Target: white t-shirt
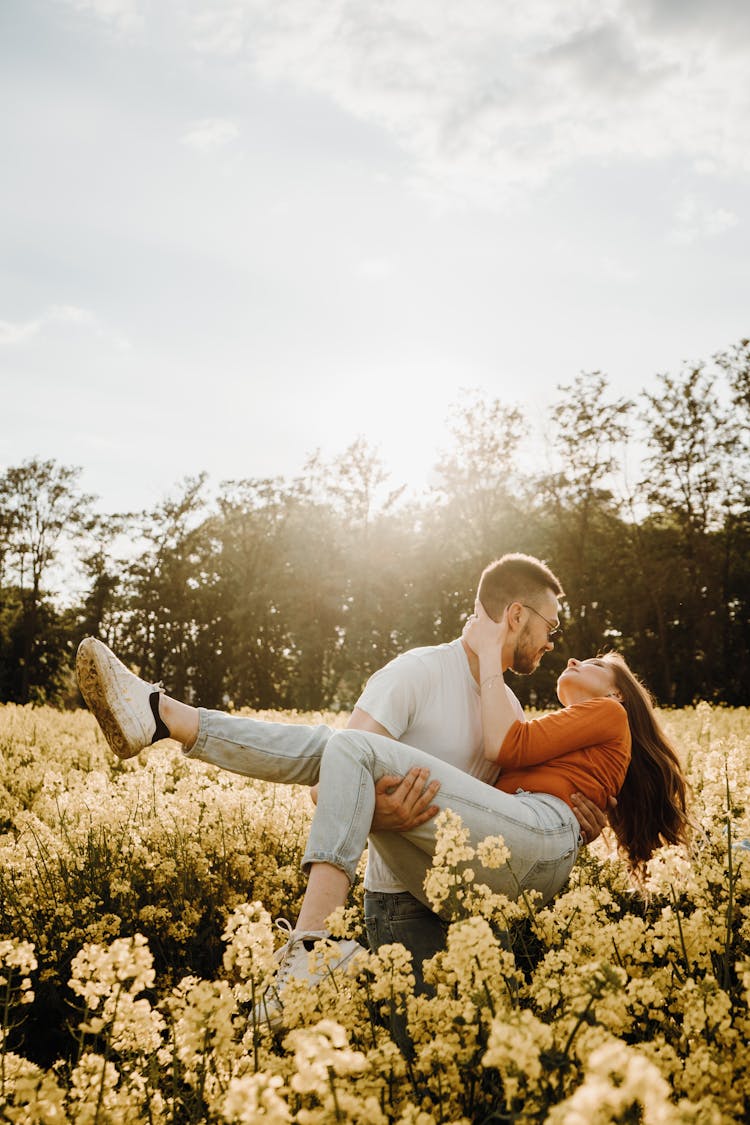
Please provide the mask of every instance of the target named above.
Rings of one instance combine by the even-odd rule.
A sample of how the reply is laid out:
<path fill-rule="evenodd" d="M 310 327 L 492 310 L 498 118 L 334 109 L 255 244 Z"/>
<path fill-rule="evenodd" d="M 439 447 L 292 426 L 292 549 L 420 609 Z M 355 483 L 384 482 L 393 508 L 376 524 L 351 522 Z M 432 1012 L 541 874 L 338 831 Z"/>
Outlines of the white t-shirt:
<path fill-rule="evenodd" d="M 356 705 L 388 730 L 394 739 L 422 750 L 491 784 L 497 778 L 498 766 L 484 757 L 479 688 L 472 673 L 460 638 L 446 644 L 412 649 L 400 655 L 374 674 L 368 681 Z M 406 890 L 378 854 L 376 843 L 370 839 L 364 888 L 371 891 L 394 893 Z M 520 720 L 525 720 L 520 702 L 506 684 L 506 689 Z"/>

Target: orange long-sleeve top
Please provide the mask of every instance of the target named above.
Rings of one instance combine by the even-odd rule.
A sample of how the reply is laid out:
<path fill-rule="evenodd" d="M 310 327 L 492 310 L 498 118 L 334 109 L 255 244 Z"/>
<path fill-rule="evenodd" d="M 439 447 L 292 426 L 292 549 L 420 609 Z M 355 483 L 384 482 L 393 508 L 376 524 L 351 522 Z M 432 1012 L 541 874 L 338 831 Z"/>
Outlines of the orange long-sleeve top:
<path fill-rule="evenodd" d="M 575 704 L 553 713 L 525 722 L 515 720 L 506 734 L 498 755 L 501 772 L 495 786 L 510 793 L 520 789 L 551 794 L 571 805 L 571 793 L 581 792 L 604 810 L 610 796 L 616 796 L 622 786 L 631 756 L 631 738 L 626 713 L 621 704 L 612 698 L 600 698 Z"/>

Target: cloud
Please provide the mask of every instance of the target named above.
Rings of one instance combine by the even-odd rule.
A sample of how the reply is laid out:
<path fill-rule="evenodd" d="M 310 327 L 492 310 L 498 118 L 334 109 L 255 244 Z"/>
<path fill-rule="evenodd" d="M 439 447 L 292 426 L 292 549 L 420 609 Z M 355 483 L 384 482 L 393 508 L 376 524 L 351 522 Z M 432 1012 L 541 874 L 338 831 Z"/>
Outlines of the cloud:
<path fill-rule="evenodd" d="M 373 257 L 361 261 L 357 263 L 355 270 L 356 275 L 364 280 L 375 282 L 386 280 L 393 275 L 393 264 L 389 259 L 382 257 Z"/>
<path fill-rule="evenodd" d="M 126 339 L 103 326 L 92 310 L 73 305 L 57 304 L 51 306 L 34 319 L 16 322 L 0 320 L 0 346 L 18 346 L 29 342 L 44 333 L 58 326 L 87 329 L 98 338 L 108 340 L 121 350 L 131 347 Z"/>
<path fill-rule="evenodd" d="M 46 319 L 51 322 L 79 325 L 92 325 L 96 324 L 96 316 L 91 310 L 71 305 L 52 305 L 49 310 Z"/>
<path fill-rule="evenodd" d="M 236 124 L 230 120 L 219 118 L 205 118 L 192 123 L 182 138 L 182 143 L 202 153 L 210 153 L 226 146 L 231 143 L 239 137 L 240 131 Z"/>
<path fill-rule="evenodd" d="M 632 35 L 628 34 L 623 26 L 611 20 L 597 26 L 583 28 L 560 43 L 540 53 L 540 63 L 546 68 L 556 68 L 565 81 L 583 93 L 590 91 L 592 95 L 613 99 L 634 97 L 640 99 L 671 75 L 677 75 L 677 67 L 660 59 L 657 52 L 643 47 L 639 51 Z"/>
<path fill-rule="evenodd" d="M 342 0 L 220 0 L 208 7 L 201 0 L 188 0 L 182 14 L 191 46 L 199 52 L 245 57 L 265 82 L 286 84 L 330 99 L 346 112 L 381 128 L 409 155 L 415 176 L 444 190 L 494 195 L 547 180 L 580 158 L 598 161 L 682 158 L 720 172 L 750 173 L 750 88 L 747 50 L 725 51 L 743 4 L 722 0 L 711 6 L 710 35 L 704 6 L 693 0 L 611 0 L 603 6 L 599 0 L 534 0 L 522 6 L 509 0 L 466 0 L 460 5 L 435 4 L 433 0 L 367 0 L 355 5 Z"/>
<path fill-rule="evenodd" d="M 12 322 L 0 320 L 0 346 L 5 345 L 15 345 L 23 343 L 31 339 L 37 335 L 42 326 L 42 321 Z"/>
<path fill-rule="evenodd" d="M 670 241 L 684 245 L 692 244 L 699 239 L 719 235 L 736 226 L 739 221 L 738 216 L 730 210 L 714 207 L 689 195 L 683 198 L 677 209 L 675 226 L 670 233 Z"/>
<path fill-rule="evenodd" d="M 138 0 L 65 0 L 66 3 L 77 11 L 88 12 L 94 15 L 112 30 L 119 33 L 128 33 L 139 29 L 144 26 L 145 17 L 140 7 Z"/>
<path fill-rule="evenodd" d="M 601 276 L 607 280 L 620 284 L 626 285 L 631 284 L 638 279 L 638 274 L 635 268 L 616 257 L 609 255 L 605 255 L 601 260 L 599 266 Z"/>
<path fill-rule="evenodd" d="M 637 13 L 640 22 L 653 34 L 683 37 L 688 41 L 698 38 L 718 43 L 726 50 L 744 49 L 750 42 L 750 7 L 745 0 L 713 0 L 709 5 L 703 0 L 630 0 L 632 9 Z"/>

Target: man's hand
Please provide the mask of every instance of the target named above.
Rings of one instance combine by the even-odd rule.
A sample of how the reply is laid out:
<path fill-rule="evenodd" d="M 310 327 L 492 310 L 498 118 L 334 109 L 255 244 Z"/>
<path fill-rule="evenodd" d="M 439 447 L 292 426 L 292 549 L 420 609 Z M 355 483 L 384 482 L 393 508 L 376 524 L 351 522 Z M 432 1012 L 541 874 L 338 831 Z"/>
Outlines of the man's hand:
<path fill-rule="evenodd" d="M 375 788 L 376 803 L 371 827 L 373 831 L 390 831 L 403 832 L 423 824 L 436 815 L 439 810 L 438 806 L 431 803 L 440 787 L 440 783 L 436 781 L 428 782 L 430 771 L 414 767 L 403 778 L 397 775 L 386 775 L 378 781 Z"/>
<path fill-rule="evenodd" d="M 581 828 L 581 834 L 584 844 L 588 845 L 599 836 L 601 832 L 609 823 L 608 812 L 600 809 L 589 799 L 580 793 L 575 793 L 570 796 L 574 813 Z M 608 806 L 610 810 L 617 807 L 617 802 L 615 798 L 609 798 Z"/>

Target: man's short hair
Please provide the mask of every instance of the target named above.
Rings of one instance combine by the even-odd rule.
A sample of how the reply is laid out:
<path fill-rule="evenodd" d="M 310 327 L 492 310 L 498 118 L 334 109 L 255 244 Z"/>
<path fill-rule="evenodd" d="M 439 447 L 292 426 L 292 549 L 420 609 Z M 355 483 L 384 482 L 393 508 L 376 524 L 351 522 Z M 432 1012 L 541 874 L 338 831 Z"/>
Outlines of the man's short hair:
<path fill-rule="evenodd" d="M 560 582 L 547 565 L 535 557 L 519 553 L 505 555 L 487 566 L 481 575 L 477 595 L 489 616 L 498 621 L 505 607 L 513 602 L 526 602 L 549 589 L 558 598 L 565 594 Z"/>

